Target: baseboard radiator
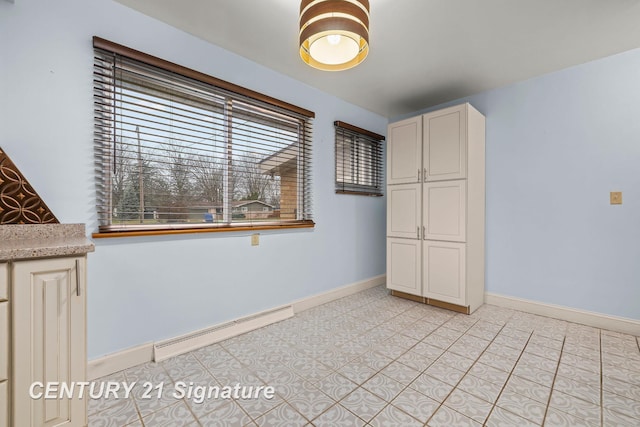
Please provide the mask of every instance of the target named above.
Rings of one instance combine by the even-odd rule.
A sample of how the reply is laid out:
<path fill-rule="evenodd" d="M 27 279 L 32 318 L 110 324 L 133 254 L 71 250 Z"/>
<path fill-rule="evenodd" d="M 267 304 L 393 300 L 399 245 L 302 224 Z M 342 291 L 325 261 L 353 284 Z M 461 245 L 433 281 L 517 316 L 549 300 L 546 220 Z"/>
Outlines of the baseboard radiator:
<path fill-rule="evenodd" d="M 155 343 L 154 344 L 154 360 L 157 362 L 233 337 L 283 320 L 293 317 L 294 313 L 292 306 L 285 306 L 228 322 L 181 336 Z"/>

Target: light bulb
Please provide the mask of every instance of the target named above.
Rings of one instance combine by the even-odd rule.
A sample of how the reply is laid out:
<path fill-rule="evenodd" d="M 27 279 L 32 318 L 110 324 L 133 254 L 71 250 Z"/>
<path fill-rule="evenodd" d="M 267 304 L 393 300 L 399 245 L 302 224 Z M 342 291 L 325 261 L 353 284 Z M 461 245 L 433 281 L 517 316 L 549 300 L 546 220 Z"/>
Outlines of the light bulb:
<path fill-rule="evenodd" d="M 310 55 L 318 62 L 331 65 L 342 64 L 351 61 L 358 55 L 359 49 L 358 43 L 352 38 L 347 36 L 343 36 L 339 34 L 328 34 L 312 42 L 309 49 Z"/>
<path fill-rule="evenodd" d="M 339 44 L 341 40 L 341 36 L 338 34 L 332 34 L 327 36 L 328 43 L 331 45 L 337 45 Z"/>

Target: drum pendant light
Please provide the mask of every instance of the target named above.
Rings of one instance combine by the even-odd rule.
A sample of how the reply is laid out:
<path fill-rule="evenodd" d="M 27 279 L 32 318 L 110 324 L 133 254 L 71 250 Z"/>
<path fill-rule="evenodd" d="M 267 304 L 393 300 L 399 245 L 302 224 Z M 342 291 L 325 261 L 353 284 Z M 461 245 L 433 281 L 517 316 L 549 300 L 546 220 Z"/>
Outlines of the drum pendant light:
<path fill-rule="evenodd" d="M 359 64 L 367 57 L 369 49 L 369 0 L 302 0 L 300 6 L 299 36 L 300 50 L 300 55 L 303 61 L 314 68 L 329 71 L 337 71 L 349 69 Z"/>

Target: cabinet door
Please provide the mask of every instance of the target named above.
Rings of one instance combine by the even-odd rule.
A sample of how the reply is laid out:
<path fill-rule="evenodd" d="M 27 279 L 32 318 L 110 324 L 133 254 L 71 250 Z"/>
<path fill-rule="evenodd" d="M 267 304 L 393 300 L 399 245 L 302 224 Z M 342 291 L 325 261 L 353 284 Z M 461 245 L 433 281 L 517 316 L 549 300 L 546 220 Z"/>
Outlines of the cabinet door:
<path fill-rule="evenodd" d="M 413 239 L 387 238 L 387 288 L 419 296 L 422 295 L 421 276 L 421 241 Z"/>
<path fill-rule="evenodd" d="M 450 181 L 430 182 L 424 184 L 424 202 L 423 209 L 425 228 L 424 239 L 463 242 L 466 240 L 466 180 Z"/>
<path fill-rule="evenodd" d="M 4 301 L 8 300 L 8 267 L 7 263 L 0 263 L 0 301 Z"/>
<path fill-rule="evenodd" d="M 0 427 L 5 427 L 9 426 L 8 411 L 8 381 L 0 381 Z"/>
<path fill-rule="evenodd" d="M 6 302 L 0 302 L 0 381 L 7 380 L 9 377 L 8 367 L 9 367 L 9 320 L 9 303 L 5 301 Z M 0 426 L 2 426 L 1 422 Z"/>
<path fill-rule="evenodd" d="M 422 197 L 422 191 L 421 184 L 417 183 L 410 184 L 392 185 L 387 187 L 387 236 L 417 239 L 420 237 Z"/>
<path fill-rule="evenodd" d="M 79 258 L 64 258 L 15 262 L 12 276 L 13 332 L 13 373 L 14 385 L 12 395 L 13 419 L 20 421 L 20 426 L 83 426 L 87 424 L 85 400 L 79 400 L 77 390 L 72 398 L 52 399 L 32 399 L 28 391 L 33 382 L 47 383 L 56 382 L 70 386 L 75 382 L 86 380 L 85 309 L 85 257 Z M 34 392 L 43 390 L 35 387 Z"/>
<path fill-rule="evenodd" d="M 396 184 L 420 182 L 421 178 L 422 167 L 421 163 L 422 157 L 422 122 L 421 117 L 413 118 L 390 124 L 388 128 L 387 159 L 388 177 L 387 184 Z"/>
<path fill-rule="evenodd" d="M 424 181 L 430 181 L 466 178 L 467 135 L 466 126 L 466 104 L 459 106 L 448 108 L 423 115 L 423 122 L 424 131 L 423 135 L 424 145 L 423 149 Z"/>
<path fill-rule="evenodd" d="M 440 242 L 434 241 L 424 241 L 423 252 L 423 278 L 425 293 L 425 297 L 431 298 L 445 302 L 465 306 L 467 305 L 466 298 L 465 243 Z"/>

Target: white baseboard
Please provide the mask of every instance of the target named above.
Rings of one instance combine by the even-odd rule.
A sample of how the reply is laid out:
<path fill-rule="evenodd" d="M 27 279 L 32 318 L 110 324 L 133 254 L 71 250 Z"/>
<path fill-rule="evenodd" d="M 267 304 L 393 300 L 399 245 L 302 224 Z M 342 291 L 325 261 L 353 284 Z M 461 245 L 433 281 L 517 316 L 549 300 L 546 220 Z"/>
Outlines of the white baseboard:
<path fill-rule="evenodd" d="M 485 293 L 485 303 L 502 307 L 509 308 L 529 313 L 558 319 L 582 324 L 594 327 L 637 336 L 640 336 L 640 321 L 638 320 L 614 316 L 562 306 L 507 296 L 499 295 L 491 293 Z"/>
<path fill-rule="evenodd" d="M 163 341 L 154 343 L 154 361 L 158 362 L 182 354 L 192 351 L 241 334 L 251 331 L 294 316 L 292 305 L 287 306 L 259 313 L 219 325 L 201 330 Z"/>
<path fill-rule="evenodd" d="M 295 313 L 296 313 L 342 298 L 373 287 L 387 283 L 386 282 L 386 275 L 380 275 L 369 279 L 351 284 L 322 293 L 303 298 L 293 302 L 292 305 Z"/>
<path fill-rule="evenodd" d="M 92 381 L 97 379 L 153 360 L 153 343 L 147 343 L 142 345 L 123 350 L 88 362 L 87 371 L 88 380 Z"/>
<path fill-rule="evenodd" d="M 229 338 L 286 318 L 297 313 L 370 288 L 386 283 L 386 275 L 375 276 L 375 277 L 338 288 L 322 293 L 303 298 L 286 305 L 204 329 L 160 342 L 144 344 L 89 361 L 87 375 L 89 380 L 94 380 L 148 362 L 162 360 L 222 340 Z"/>

